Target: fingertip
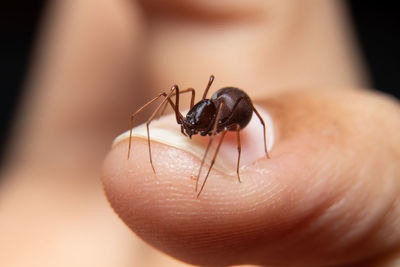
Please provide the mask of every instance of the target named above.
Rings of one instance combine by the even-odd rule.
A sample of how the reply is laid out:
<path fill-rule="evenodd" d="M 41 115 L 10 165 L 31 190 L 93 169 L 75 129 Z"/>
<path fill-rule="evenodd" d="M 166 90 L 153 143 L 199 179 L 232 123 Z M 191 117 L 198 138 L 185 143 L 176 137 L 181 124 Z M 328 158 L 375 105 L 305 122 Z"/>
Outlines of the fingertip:
<path fill-rule="evenodd" d="M 204 152 L 205 144 L 204 138 L 192 140 L 180 134 L 179 129 L 169 130 L 170 122 L 164 125 L 162 120 L 151 129 L 151 151 L 156 174 L 152 172 L 149 160 L 149 152 L 147 141 L 141 133 L 142 129 L 134 129 L 132 146 L 129 152 L 129 132 L 121 135 L 114 141 L 113 146 L 104 163 L 103 176 L 104 190 L 114 210 L 131 229 L 145 240 L 162 250 L 184 261 L 197 264 L 222 264 L 221 260 L 226 262 L 227 258 L 215 254 L 215 249 L 225 246 L 227 250 L 220 253 L 228 253 L 232 264 L 239 262 L 236 256 L 240 246 L 233 251 L 227 243 L 231 239 L 239 242 L 241 232 L 248 232 L 247 226 L 252 224 L 252 218 L 257 213 L 252 206 L 266 200 L 254 200 L 252 194 L 257 195 L 262 189 L 254 183 L 255 177 L 246 174 L 246 169 L 258 159 L 265 161 L 265 153 L 263 145 L 253 145 L 243 151 L 244 164 L 241 170 L 243 179 L 247 179 L 247 183 L 237 183 L 236 168 L 237 145 L 235 135 L 225 144 L 202 192 L 196 190 L 196 180 L 190 177 L 196 177 L 201 161 L 201 156 Z M 263 144 L 263 130 L 256 116 L 247 133 L 242 134 L 245 147 L 256 139 L 260 139 L 258 143 Z M 272 131 L 272 123 L 269 117 L 265 118 L 269 131 Z M 273 133 L 269 135 L 269 149 L 273 144 Z M 244 219 L 245 214 L 251 214 L 248 221 Z M 226 157 L 232 157 L 231 161 L 226 164 Z M 126 152 L 130 154 L 130 158 L 126 160 Z M 200 181 L 199 187 L 205 185 Z M 239 224 L 239 230 L 235 227 Z"/>
<path fill-rule="evenodd" d="M 151 169 L 145 129 L 135 128 L 130 160 L 125 160 L 128 147 L 127 133 L 117 137 L 105 162 L 103 179 L 105 191 L 114 210 L 133 231 L 145 240 L 161 250 L 177 258 L 193 264 L 204 265 L 238 264 L 247 263 L 264 264 L 267 257 L 271 260 L 282 257 L 281 252 L 269 247 L 271 243 L 276 242 L 303 217 L 307 217 L 309 207 L 298 206 L 296 202 L 297 198 L 292 190 L 296 184 L 293 176 L 285 176 L 286 170 L 285 162 L 294 165 L 299 165 L 298 161 L 301 156 L 295 155 L 282 160 L 282 152 L 279 148 L 270 159 L 266 158 L 263 142 L 263 131 L 258 119 L 255 115 L 250 125 L 240 134 L 243 141 L 242 161 L 244 166 L 239 171 L 243 182 L 238 184 L 236 173 L 237 147 L 235 135 L 228 139 L 221 150 L 216 163 L 201 194 L 195 192 L 196 181 L 189 177 L 196 177 L 204 150 L 206 140 L 202 139 L 191 140 L 180 134 L 179 129 L 173 129 L 173 116 L 154 123 L 150 131 L 151 141 L 151 151 L 156 174 Z M 272 118 L 260 109 L 267 126 L 267 140 L 269 150 L 275 141 Z"/>
<path fill-rule="evenodd" d="M 365 182 L 364 177 L 357 177 L 357 151 L 344 157 L 341 152 L 353 148 L 351 138 L 352 120 L 357 117 L 357 110 L 350 110 L 338 100 L 338 93 L 314 92 L 293 92 L 270 99 L 267 103 L 274 121 L 276 141 L 270 160 L 266 158 L 263 146 L 258 143 L 261 153 L 259 158 L 240 169 L 242 183 L 238 183 L 235 168 L 224 163 L 225 156 L 221 156 L 220 166 L 212 170 L 204 190 L 197 199 L 195 180 L 189 178 L 197 174 L 202 157 L 190 152 L 191 148 L 181 146 L 186 143 L 195 143 L 182 136 L 179 146 L 172 146 L 162 140 L 152 139 L 151 146 L 156 174 L 151 170 L 147 140 L 142 137 L 134 137 L 130 160 L 125 160 L 129 142 L 123 136 L 117 139 L 105 162 L 103 180 L 106 193 L 112 206 L 126 224 L 139 236 L 157 248 L 181 260 L 198 265 L 267 264 L 289 264 L 318 265 L 341 264 L 365 258 L 369 251 L 377 251 L 374 242 L 358 243 L 374 231 L 374 222 L 381 222 L 379 214 L 390 206 L 390 197 L 376 201 L 375 197 L 380 192 L 373 178 Z M 204 152 L 204 142 L 199 141 L 200 154 Z M 151 134 L 169 137 L 170 133 L 161 132 Z M 344 115 L 350 112 L 354 115 L 349 122 Z M 345 102 L 354 97 L 351 92 Z M 164 127 L 172 127 L 170 123 Z"/>
<path fill-rule="evenodd" d="M 238 184 L 236 175 L 228 175 L 218 170 L 212 170 L 205 188 L 199 196 L 195 189 L 195 180 L 190 178 L 196 175 L 201 160 L 195 156 L 180 149 L 156 142 L 152 142 L 152 150 L 156 174 L 153 173 L 149 162 L 147 142 L 140 138 L 134 138 L 134 144 L 130 159 L 126 161 L 127 139 L 116 144 L 105 160 L 103 179 L 105 192 L 113 208 L 120 217 L 138 236 L 159 249 L 185 262 L 198 265 L 228 265 L 249 263 L 264 264 L 266 259 L 280 258 L 283 252 L 269 247 L 272 243 L 279 243 L 279 239 L 296 224 L 300 217 L 294 214 L 308 208 L 297 206 L 295 194 L 289 190 L 285 183 L 285 177 L 273 177 L 282 164 L 275 165 L 275 158 L 269 160 L 264 157 L 242 169 L 241 176 L 242 182 Z"/>

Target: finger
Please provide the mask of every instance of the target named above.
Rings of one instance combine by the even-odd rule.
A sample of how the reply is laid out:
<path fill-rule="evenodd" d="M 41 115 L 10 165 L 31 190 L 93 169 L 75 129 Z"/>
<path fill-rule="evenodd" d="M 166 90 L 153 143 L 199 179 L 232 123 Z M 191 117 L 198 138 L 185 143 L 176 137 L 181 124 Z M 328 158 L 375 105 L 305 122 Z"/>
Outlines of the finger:
<path fill-rule="evenodd" d="M 16 133 L 17 137 L 19 154 L 32 159 L 38 158 L 38 150 L 54 160 L 54 148 L 68 159 L 75 158 L 75 152 L 81 149 L 81 155 L 99 162 L 102 153 L 104 153 L 112 136 L 127 127 L 126 119 L 134 106 L 142 102 L 146 94 L 146 90 L 137 90 L 142 86 L 136 79 L 140 69 L 143 28 L 143 22 L 139 10 L 133 3 L 129 4 L 123 1 L 110 2 L 106 1 L 58 1 L 49 5 L 35 59 L 27 84 L 28 88 Z"/>
<path fill-rule="evenodd" d="M 5 153 L 7 162 L 2 165 L 0 195 L 0 248 L 2 252 L 0 266 L 126 266 L 133 262 L 141 266 L 151 266 L 172 265 L 171 260 L 135 238 L 129 232 L 113 214 L 106 202 L 99 180 L 99 168 L 113 136 L 127 126 L 127 119 L 134 105 L 142 102 L 141 98 L 146 91 L 136 89 L 141 88 L 136 79 L 139 72 L 142 26 L 140 14 L 133 1 L 62 1 L 49 1 L 36 56 L 26 85 L 28 90 L 24 96 L 18 124 L 12 135 L 14 144 L 11 152 Z"/>
<path fill-rule="evenodd" d="M 132 159 L 126 160 L 127 140 L 120 140 L 114 147 L 105 161 L 103 179 L 105 191 L 114 209 L 129 227 L 150 244 L 181 260 L 197 265 L 268 264 L 319 266 L 358 262 L 375 257 L 397 248 L 400 240 L 397 222 L 400 217 L 398 203 L 400 170 L 398 164 L 400 149 L 395 135 L 400 129 L 398 104 L 381 96 L 359 91 L 300 91 L 276 95 L 261 103 L 272 116 L 275 140 L 270 159 L 260 158 L 246 164 L 241 170 L 242 183 L 237 183 L 235 175 L 226 174 L 226 170 L 216 168 L 211 173 L 204 191 L 197 200 L 194 185 L 190 177 L 199 165 L 200 158 L 187 151 L 159 142 L 152 142 L 152 150 L 156 171 L 154 176 L 148 161 L 148 148 L 144 139 L 135 138 Z M 225 154 L 223 161 L 227 156 L 235 159 L 236 155 Z M 242 157 L 247 155 L 243 150 Z"/>

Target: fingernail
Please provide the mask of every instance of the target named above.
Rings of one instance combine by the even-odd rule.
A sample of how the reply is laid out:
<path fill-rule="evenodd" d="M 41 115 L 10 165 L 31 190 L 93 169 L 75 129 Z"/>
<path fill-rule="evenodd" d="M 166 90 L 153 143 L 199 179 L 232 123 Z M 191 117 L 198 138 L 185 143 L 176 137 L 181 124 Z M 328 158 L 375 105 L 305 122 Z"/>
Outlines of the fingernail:
<path fill-rule="evenodd" d="M 150 125 L 150 140 L 180 149 L 189 153 L 202 160 L 209 138 L 208 136 L 203 136 L 197 135 L 190 138 L 181 134 L 180 126 L 176 122 L 175 115 L 171 114 L 154 121 Z M 258 117 L 254 113 L 248 125 L 240 131 L 241 155 L 240 166 L 243 168 L 261 158 L 265 157 L 263 127 Z M 232 175 L 236 174 L 236 167 L 238 155 L 238 149 L 236 133 L 234 130 L 226 134 L 216 159 L 214 168 L 227 174 Z M 274 130 L 272 118 L 265 110 L 258 106 L 255 106 L 265 122 L 267 147 L 268 153 L 272 150 L 274 143 Z M 146 125 L 143 124 L 132 129 L 132 136 L 136 138 L 141 138 L 147 140 L 147 134 Z M 214 155 L 217 146 L 220 139 L 218 134 L 214 139 L 206 158 L 206 164 L 208 165 Z M 129 140 L 130 131 L 128 130 L 115 138 L 112 145 L 113 147 L 125 140 Z M 133 139 L 132 153 L 135 153 L 134 148 L 135 144 Z M 157 151 L 152 152 L 157 154 Z"/>

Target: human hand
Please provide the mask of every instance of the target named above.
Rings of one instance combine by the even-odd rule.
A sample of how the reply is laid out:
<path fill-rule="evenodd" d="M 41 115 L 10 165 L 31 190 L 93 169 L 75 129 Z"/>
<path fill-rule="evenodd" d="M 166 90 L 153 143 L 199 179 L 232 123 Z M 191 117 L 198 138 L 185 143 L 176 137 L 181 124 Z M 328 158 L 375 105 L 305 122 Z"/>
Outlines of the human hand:
<path fill-rule="evenodd" d="M 385 137 L 395 137 L 397 105 L 393 101 L 360 90 L 324 89 L 326 84 L 331 88 L 354 88 L 365 85 L 361 68 L 338 2 L 304 1 L 300 4 L 262 1 L 228 3 L 209 1 L 191 3 L 179 1 L 152 2 L 97 1 L 58 1 L 49 12 L 46 31 L 28 84 L 29 90 L 9 156 L 9 163 L 3 171 L 6 181 L 1 189 L 0 211 L 1 249 L 5 253 L 0 260 L 1 266 L 79 266 L 142 265 L 152 266 L 183 265 L 147 246 L 128 231 L 108 207 L 98 180 L 100 165 L 113 137 L 127 128 L 130 113 L 158 92 L 176 83 L 183 87 L 203 88 L 205 79 L 213 72 L 217 78 L 213 90 L 230 84 L 243 89 L 273 116 L 276 141 L 269 161 L 261 160 L 243 167 L 243 183 L 236 184 L 235 176 L 227 176 L 215 169 L 200 199 L 196 200 L 193 183 L 187 175 L 198 166 L 199 160 L 183 151 L 154 143 L 153 148 L 159 171 L 170 162 L 157 160 L 165 151 L 181 160 L 182 170 L 174 177 L 174 167 L 162 179 L 154 178 L 148 163 L 147 147 L 136 139 L 133 156 L 144 166 L 139 170 L 126 157 L 126 143 L 118 144 L 107 158 L 104 168 L 105 189 L 114 208 L 130 227 L 151 244 L 186 261 L 200 263 L 206 258 L 216 264 L 281 262 L 287 258 L 288 263 L 301 248 L 306 252 L 319 240 L 299 248 L 293 246 L 300 239 L 316 235 L 301 235 L 301 229 L 311 229 L 294 222 L 307 222 L 303 217 L 313 210 L 323 212 L 329 198 L 349 188 L 359 181 L 359 187 L 368 190 L 378 181 L 371 178 L 371 184 L 341 175 L 335 168 L 335 176 L 320 179 L 304 172 L 318 169 L 326 159 L 324 145 L 330 136 L 318 136 L 318 130 L 336 120 L 342 128 L 332 134 L 340 143 L 343 136 L 358 141 L 359 135 L 344 131 L 355 121 L 380 122 L 386 131 Z M 370 158 L 383 165 L 378 169 L 369 164 L 371 177 L 377 178 L 383 169 L 393 171 L 382 185 L 388 185 L 398 169 L 389 167 L 398 155 L 398 144 L 389 138 L 384 138 L 385 146 L 372 148 L 386 162 L 377 157 Z M 164 203 L 145 212 L 134 206 L 131 200 L 142 201 L 145 192 L 172 194 L 164 185 L 169 182 L 179 190 L 179 199 L 160 198 Z M 392 244 L 381 245 L 379 241 L 367 242 L 371 253 L 378 253 L 376 261 L 396 248 L 398 230 L 394 229 L 391 235 Z M 391 199 L 389 193 L 385 199 L 375 195 L 369 197 L 367 203 L 382 203 L 370 219 L 377 219 Z M 209 256 L 210 251 L 231 254 L 233 250 L 220 250 L 227 245 L 247 248 L 233 257 Z M 315 258 L 305 252 L 300 260 L 318 263 L 327 246 L 320 246 Z M 337 260 L 365 260 L 365 254 L 349 251 L 348 255 L 337 255 Z M 228 238 L 229 229 L 221 229 L 227 218 L 231 219 L 231 230 L 240 230 L 228 244 L 220 238 Z M 166 202 L 191 205 L 179 218 L 171 217 L 180 208 L 167 206 Z M 369 127 L 360 135 L 375 141 L 379 134 Z M 155 231 L 151 235 L 151 217 L 158 213 L 171 220 L 155 220 Z M 261 236 L 282 242 L 280 247 L 266 245 Z M 272 249 L 283 249 L 284 245 L 291 249 L 267 258 L 260 254 L 273 254 Z M 227 208 L 225 214 L 205 211 L 207 207 Z M 332 146 L 329 155 L 352 149 Z M 392 227 L 385 215 L 381 229 L 389 231 Z M 200 218 L 217 228 L 209 229 L 194 220 Z M 329 233 L 321 226 L 322 240 L 329 241 Z M 351 107 L 352 103 L 371 103 L 368 107 Z M 393 226 L 396 220 L 397 203 L 393 202 Z M 255 223 L 264 218 L 260 211 L 271 216 L 261 224 Z M 304 163 L 307 169 L 299 173 L 298 166 Z M 148 199 L 149 205 L 158 199 L 151 195 Z M 135 185 L 128 193 L 122 186 Z M 353 153 L 354 159 L 364 150 L 360 149 Z M 243 152 L 243 162 L 252 155 Z M 120 176 L 129 171 L 139 171 L 128 176 Z M 253 174 L 266 171 L 268 177 Z M 317 88 L 308 93 L 299 89 Z M 327 254 L 326 261 L 332 260 L 332 254 Z M 186 240 L 179 240 L 186 230 Z M 186 218 L 185 225 L 176 224 Z M 365 112 L 376 115 L 366 118 Z M 305 143 L 317 144 L 309 148 Z M 360 229 L 349 224 L 349 229 Z M 269 180 L 271 174 L 279 175 Z M 383 192 L 377 187 L 376 194 Z M 315 168 L 313 159 L 318 159 Z M 136 221 L 133 216 L 144 220 Z"/>

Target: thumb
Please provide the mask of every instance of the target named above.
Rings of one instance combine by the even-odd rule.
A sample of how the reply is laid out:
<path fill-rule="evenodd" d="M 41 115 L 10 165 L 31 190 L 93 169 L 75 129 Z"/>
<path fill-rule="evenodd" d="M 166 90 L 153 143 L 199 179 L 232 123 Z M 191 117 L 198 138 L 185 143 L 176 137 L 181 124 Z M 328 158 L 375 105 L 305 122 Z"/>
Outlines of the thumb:
<path fill-rule="evenodd" d="M 400 128 L 398 105 L 383 97 L 368 92 L 341 90 L 333 91 L 315 90 L 280 93 L 257 103 L 272 116 L 274 143 L 269 160 L 247 144 L 242 145 L 248 150 L 243 152 L 243 164 L 240 172 L 242 183 L 237 183 L 234 171 L 230 167 L 237 157 L 235 153 L 229 153 L 229 149 L 236 148 L 235 139 L 226 141 L 221 148 L 218 165 L 211 172 L 204 190 L 198 199 L 194 190 L 194 181 L 190 178 L 198 169 L 202 157 L 193 152 L 198 145 L 189 139 L 183 139 L 183 145 L 173 147 L 162 139 L 163 129 L 171 133 L 173 118 L 162 120 L 154 132 L 150 131 L 157 141 L 151 143 L 152 152 L 156 175 L 152 171 L 149 161 L 147 141 L 143 138 L 134 138 L 134 148 L 128 161 L 126 155 L 129 140 L 123 136 L 118 139 L 105 161 L 103 179 L 105 191 L 113 208 L 131 229 L 152 245 L 181 260 L 198 265 L 266 264 L 319 266 L 362 262 L 398 248 L 400 234 L 395 222 L 400 218 L 398 205 L 400 168 L 398 164 L 400 149 L 395 137 Z M 251 136 L 258 129 L 249 124 L 249 131 L 241 131 L 241 137 L 261 147 L 261 143 Z M 180 135 L 178 127 L 174 135 Z"/>

